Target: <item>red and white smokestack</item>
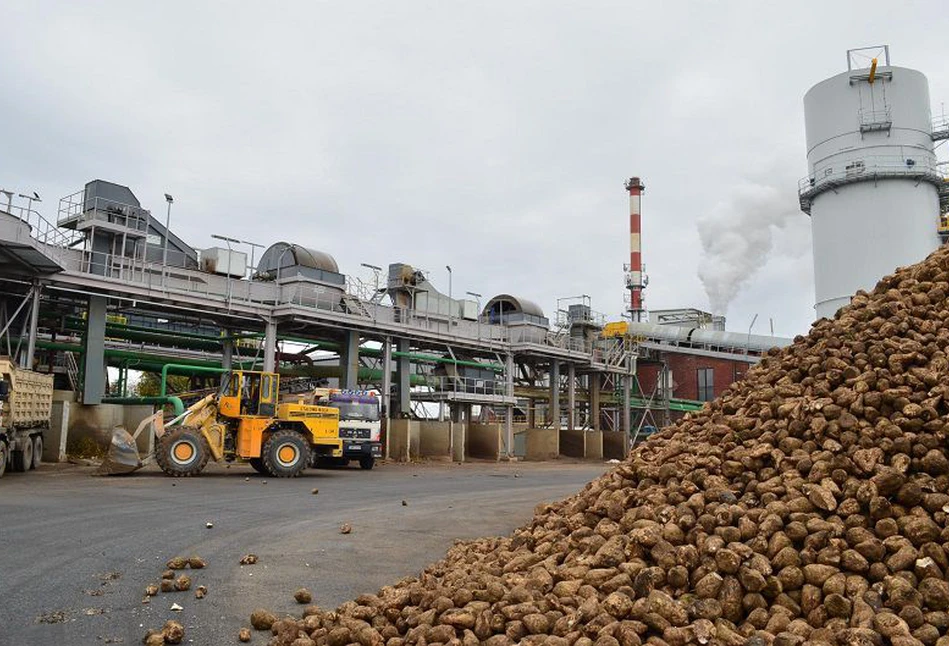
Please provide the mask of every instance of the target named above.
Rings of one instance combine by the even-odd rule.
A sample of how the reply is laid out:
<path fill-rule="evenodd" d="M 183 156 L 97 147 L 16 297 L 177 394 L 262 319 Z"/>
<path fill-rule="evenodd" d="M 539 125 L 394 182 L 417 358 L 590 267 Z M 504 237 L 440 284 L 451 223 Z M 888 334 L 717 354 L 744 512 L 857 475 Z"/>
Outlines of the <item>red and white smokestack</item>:
<path fill-rule="evenodd" d="M 630 205 L 630 259 L 627 277 L 627 287 L 630 291 L 630 313 L 632 322 L 643 322 L 646 317 L 643 295 L 645 285 L 642 262 L 641 235 L 641 196 L 645 188 L 639 177 L 631 177 L 625 185 L 629 193 Z"/>

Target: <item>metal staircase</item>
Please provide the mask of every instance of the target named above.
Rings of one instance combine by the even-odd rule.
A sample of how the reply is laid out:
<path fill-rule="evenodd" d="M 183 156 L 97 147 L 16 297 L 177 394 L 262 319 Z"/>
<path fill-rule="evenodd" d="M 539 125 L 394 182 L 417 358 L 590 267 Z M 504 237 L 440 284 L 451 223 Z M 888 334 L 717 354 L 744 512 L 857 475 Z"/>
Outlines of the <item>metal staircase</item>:
<path fill-rule="evenodd" d="M 363 301 L 359 298 L 349 294 L 344 294 L 342 299 L 345 310 L 348 313 L 367 318 L 372 318 L 372 314 L 368 310 Z"/>
<path fill-rule="evenodd" d="M 73 391 L 79 391 L 80 379 L 79 369 L 74 353 L 70 351 L 63 352 L 64 362 L 68 379 L 71 387 Z"/>

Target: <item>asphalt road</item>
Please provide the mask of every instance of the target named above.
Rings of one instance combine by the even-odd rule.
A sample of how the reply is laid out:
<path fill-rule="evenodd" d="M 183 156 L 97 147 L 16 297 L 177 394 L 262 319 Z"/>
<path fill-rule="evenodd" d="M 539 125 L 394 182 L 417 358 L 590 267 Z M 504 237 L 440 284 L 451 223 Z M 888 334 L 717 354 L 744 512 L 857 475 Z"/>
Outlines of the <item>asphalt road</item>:
<path fill-rule="evenodd" d="M 442 556 L 454 540 L 505 534 L 530 519 L 535 504 L 568 496 L 607 469 L 607 464 L 554 463 L 381 465 L 369 472 L 354 469 L 308 470 L 302 478 L 283 480 L 261 477 L 244 465 L 226 469 L 212 466 L 198 479 L 172 479 L 152 470 L 121 478 L 94 477 L 88 467 L 42 465 L 40 472 L 6 475 L 0 482 L 0 645 L 138 644 L 148 628 L 160 628 L 167 619 L 176 619 L 186 627 L 186 644 L 237 644 L 236 633 L 257 606 L 295 615 L 301 610 L 291 595 L 298 587 L 308 587 L 317 604 L 328 608 L 416 573 Z M 168 558 L 197 555 L 208 562 L 208 568 L 184 572 L 193 578 L 192 591 L 161 594 L 142 604 L 146 585 L 158 582 Z M 241 566 L 238 561 L 248 552 L 260 556 L 257 565 Z M 192 592 L 200 584 L 209 588 L 207 597 L 198 601 Z M 352 534 L 342 535 L 338 530 L 342 523 L 352 524 Z M 265 645 L 270 635 L 257 634 L 252 643 Z M 184 607 L 182 611 L 171 611 L 174 602 Z"/>

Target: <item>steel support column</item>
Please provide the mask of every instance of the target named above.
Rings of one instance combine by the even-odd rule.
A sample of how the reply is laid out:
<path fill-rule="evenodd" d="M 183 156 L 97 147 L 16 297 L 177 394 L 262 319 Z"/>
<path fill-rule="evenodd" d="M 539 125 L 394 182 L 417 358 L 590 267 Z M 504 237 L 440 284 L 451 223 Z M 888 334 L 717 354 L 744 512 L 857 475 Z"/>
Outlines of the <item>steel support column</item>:
<path fill-rule="evenodd" d="M 408 417 L 411 412 L 410 387 L 410 376 L 411 364 L 408 355 L 410 351 L 410 344 L 408 339 L 397 339 L 397 349 L 400 354 L 396 362 L 397 386 L 397 403 L 396 410 L 399 415 L 403 417 Z"/>
<path fill-rule="evenodd" d="M 386 459 L 390 459 L 390 439 L 389 434 L 391 414 L 390 416 L 392 393 L 392 345 L 390 337 L 385 337 L 383 346 L 382 385 L 381 401 L 383 408 L 381 412 L 384 434 L 385 455 Z"/>
<path fill-rule="evenodd" d="M 234 343 L 231 338 L 232 334 L 231 330 L 226 328 L 222 330 L 223 337 L 222 344 L 222 370 L 229 371 L 233 368 L 233 361 Z M 221 382 L 222 386 L 225 384 L 228 378 L 228 372 L 224 372 L 221 376 Z"/>
<path fill-rule="evenodd" d="M 549 421 L 552 429 L 556 430 L 560 430 L 561 426 L 560 411 L 560 364 L 556 361 L 552 361 L 550 365 L 549 375 L 550 385 L 550 392 L 548 410 Z"/>
<path fill-rule="evenodd" d="M 276 372 L 277 323 L 274 320 L 267 319 L 266 324 L 264 342 L 264 372 Z"/>
<path fill-rule="evenodd" d="M 597 431 L 601 430 L 600 411 L 600 386 L 601 378 L 599 373 L 592 373 L 588 375 L 590 408 L 589 413 L 590 418 L 589 423 L 591 429 Z"/>
<path fill-rule="evenodd" d="M 359 351 L 360 337 L 358 331 L 347 331 L 345 334 L 345 339 L 340 351 L 339 357 L 341 370 L 339 381 L 339 388 L 354 390 L 358 387 Z"/>
<path fill-rule="evenodd" d="M 105 392 L 106 369 L 105 364 L 105 342 L 107 299 L 101 296 L 90 296 L 88 302 L 84 354 L 82 403 L 86 405 L 100 404 Z"/>
<path fill-rule="evenodd" d="M 505 433 L 506 453 L 508 458 L 512 457 L 514 453 L 513 442 L 514 444 L 513 431 L 513 417 L 514 407 L 511 405 L 507 405 L 505 410 L 506 414 L 505 425 Z M 514 358 L 512 354 L 507 354 L 505 364 L 505 381 L 506 385 L 505 394 L 509 397 L 513 397 L 514 393 Z"/>
<path fill-rule="evenodd" d="M 34 281 L 30 314 L 27 332 L 27 345 L 26 352 L 21 355 L 21 367 L 32 369 L 34 364 L 36 345 L 41 292 L 41 288 L 38 282 Z"/>
<path fill-rule="evenodd" d="M 622 430 L 629 438 L 631 429 L 631 385 L 633 377 L 630 373 L 622 376 L 623 399 L 622 422 Z"/>
<path fill-rule="evenodd" d="M 568 386 L 568 416 L 567 429 L 574 430 L 576 423 L 576 379 L 575 366 L 572 362 L 567 364 Z"/>

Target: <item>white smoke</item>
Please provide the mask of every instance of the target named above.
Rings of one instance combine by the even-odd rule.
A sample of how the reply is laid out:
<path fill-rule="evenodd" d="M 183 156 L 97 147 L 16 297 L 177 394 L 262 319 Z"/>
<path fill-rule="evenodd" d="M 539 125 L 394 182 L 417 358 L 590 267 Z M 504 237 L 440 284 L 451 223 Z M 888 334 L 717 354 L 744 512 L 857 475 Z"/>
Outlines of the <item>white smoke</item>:
<path fill-rule="evenodd" d="M 765 265 L 774 246 L 774 235 L 787 227 L 793 218 L 806 218 L 799 209 L 797 196 L 784 185 L 780 186 L 749 181 L 732 189 L 724 200 L 715 205 L 711 212 L 698 219 L 697 226 L 703 252 L 697 271 L 707 294 L 712 313 L 725 315 L 730 304 L 749 280 Z"/>

